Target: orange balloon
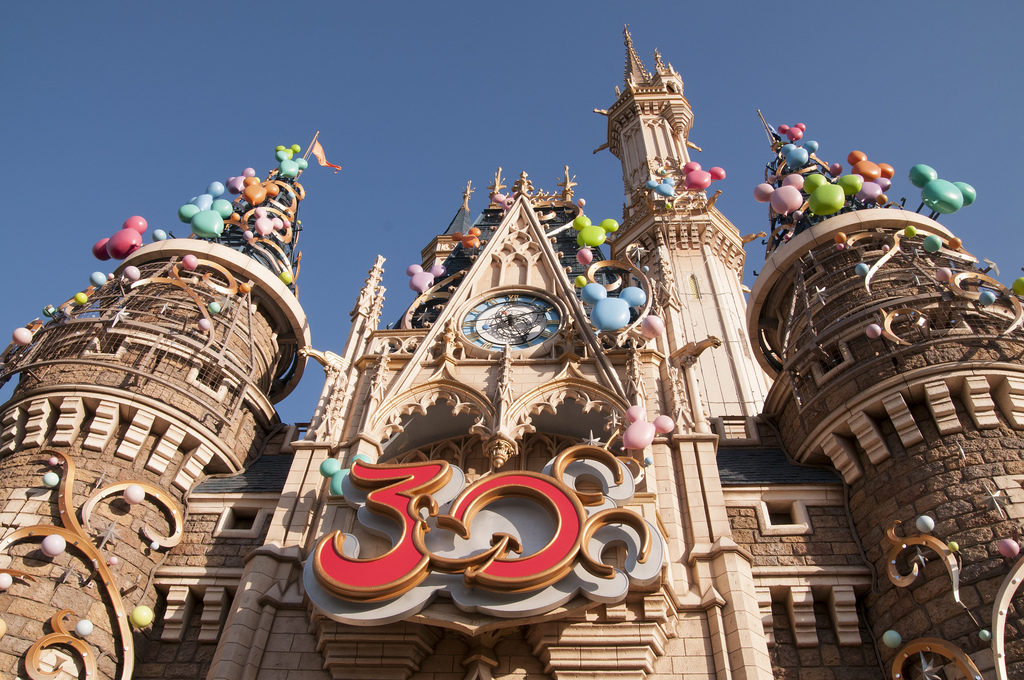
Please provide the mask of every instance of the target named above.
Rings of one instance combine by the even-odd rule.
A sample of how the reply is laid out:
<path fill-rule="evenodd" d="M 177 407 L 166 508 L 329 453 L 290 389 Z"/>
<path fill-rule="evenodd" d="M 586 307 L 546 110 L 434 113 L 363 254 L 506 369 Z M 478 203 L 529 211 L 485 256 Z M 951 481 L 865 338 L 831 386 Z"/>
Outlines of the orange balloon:
<path fill-rule="evenodd" d="M 885 163 L 881 163 L 877 165 L 881 171 L 881 176 L 885 178 L 891 179 L 894 175 L 894 168 L 890 165 Z"/>
<path fill-rule="evenodd" d="M 271 198 L 278 196 L 280 189 L 279 185 L 275 183 L 267 183 L 264 187 L 268 196 L 273 197 Z"/>
<path fill-rule="evenodd" d="M 867 155 L 863 152 L 855 150 L 850 153 L 847 158 L 847 163 L 853 166 L 862 161 L 867 161 Z"/>
<path fill-rule="evenodd" d="M 881 175 L 881 171 L 878 165 L 868 160 L 864 159 L 854 164 L 851 172 L 854 174 L 859 175 L 866 181 L 872 181 L 879 178 Z"/>
<path fill-rule="evenodd" d="M 240 293 L 245 294 L 249 293 L 252 289 L 252 287 L 249 283 L 245 282 L 240 284 L 239 285 L 238 289 Z"/>
<path fill-rule="evenodd" d="M 243 181 L 243 185 L 247 187 L 255 184 L 259 184 L 260 182 L 259 178 L 255 177 L 246 177 Z"/>
<path fill-rule="evenodd" d="M 474 236 L 469 237 L 462 241 L 462 245 L 466 248 L 474 248 L 479 247 L 480 243 L 479 239 Z"/>
<path fill-rule="evenodd" d="M 962 242 L 960 238 L 956 237 L 951 237 L 947 243 L 947 247 L 953 250 L 960 250 L 962 247 Z"/>
<path fill-rule="evenodd" d="M 877 205 L 882 206 L 886 205 L 888 202 L 888 197 L 884 194 L 879 194 L 876 198 Z"/>
<path fill-rule="evenodd" d="M 847 240 L 847 236 L 844 232 L 839 232 L 834 235 L 834 239 L 835 243 L 840 244 L 844 244 Z"/>
<path fill-rule="evenodd" d="M 243 195 L 248 202 L 253 206 L 261 205 L 266 198 L 266 190 L 258 184 L 253 184 L 244 188 Z"/>

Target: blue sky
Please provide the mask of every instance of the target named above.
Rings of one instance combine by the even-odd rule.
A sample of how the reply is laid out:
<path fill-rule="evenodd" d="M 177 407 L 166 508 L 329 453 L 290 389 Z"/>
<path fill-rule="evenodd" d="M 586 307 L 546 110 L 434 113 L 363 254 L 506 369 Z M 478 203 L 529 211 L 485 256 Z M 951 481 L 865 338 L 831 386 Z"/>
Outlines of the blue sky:
<path fill-rule="evenodd" d="M 0 324 L 6 334 L 87 286 L 90 272 L 111 267 L 92 258 L 89 247 L 138 213 L 154 227 L 187 234 L 175 211 L 191 197 L 249 166 L 266 175 L 277 144 L 307 144 L 318 129 L 329 160 L 344 167 L 339 174 L 314 166 L 301 177 L 308 194 L 301 208 L 303 263 L 298 285 L 316 348 L 341 351 L 358 288 L 378 252 L 387 258 L 385 322 L 397 319 L 414 297 L 404 271 L 431 237 L 444 230 L 458 208 L 467 179 L 479 188 L 470 203 L 474 213 L 485 207 L 486 187 L 499 165 L 507 178 L 526 170 L 536 186 L 551 190 L 567 163 L 592 218 L 620 217 L 622 200 L 621 166 L 609 152 L 591 153 L 606 141 L 605 119 L 591 110 L 610 107 L 623 74 L 622 25 L 629 23 L 637 50 L 650 69 L 654 47 L 681 73 L 696 119 L 690 139 L 705 149 L 695 160 L 727 169 L 718 206 L 744 234 L 764 229 L 767 210 L 750 196 L 769 157 L 756 108 L 774 125 L 804 122 L 823 159 L 842 162 L 854 148 L 897 168 L 891 195 L 916 209 L 920 194 L 905 177 L 910 165 L 926 162 L 946 180 L 970 182 L 979 193 L 976 204 L 942 220 L 975 255 L 996 260 L 1008 285 L 1024 266 L 1019 198 L 1024 141 L 1021 125 L 1024 6 L 1018 3 L 699 3 L 526 2 L 358 3 L 34 3 L 11 4 L 0 27 L 0 125 L 10 159 L 0 166 L 0 186 L 4 187 L 1 266 L 7 283 Z M 308 421 L 323 381 L 322 371 L 312 364 L 298 390 L 279 407 L 285 421 Z M 764 260 L 757 241 L 748 247 L 746 282 Z"/>

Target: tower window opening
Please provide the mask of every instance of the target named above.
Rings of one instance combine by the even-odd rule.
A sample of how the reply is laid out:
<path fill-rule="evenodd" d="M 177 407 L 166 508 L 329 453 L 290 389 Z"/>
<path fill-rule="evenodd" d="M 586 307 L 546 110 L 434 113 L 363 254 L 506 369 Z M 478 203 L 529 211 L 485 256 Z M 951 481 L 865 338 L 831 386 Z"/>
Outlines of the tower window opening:
<path fill-rule="evenodd" d="M 689 277 L 688 282 L 691 299 L 700 300 L 702 296 L 700 284 L 695 274 L 691 274 Z"/>

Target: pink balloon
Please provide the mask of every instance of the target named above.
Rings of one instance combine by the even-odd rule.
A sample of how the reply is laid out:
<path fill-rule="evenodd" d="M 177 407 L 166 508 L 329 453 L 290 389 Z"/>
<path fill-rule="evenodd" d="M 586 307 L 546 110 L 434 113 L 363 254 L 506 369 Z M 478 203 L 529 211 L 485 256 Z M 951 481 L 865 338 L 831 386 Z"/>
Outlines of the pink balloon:
<path fill-rule="evenodd" d="M 697 169 L 688 173 L 685 178 L 685 188 L 688 190 L 701 190 L 705 189 L 710 185 L 712 178 L 709 172 Z"/>
<path fill-rule="evenodd" d="M 645 420 L 646 416 L 646 411 L 641 405 L 635 405 L 626 410 L 625 416 L 628 421 L 632 423 Z"/>
<path fill-rule="evenodd" d="M 123 259 L 142 246 L 142 239 L 141 234 L 133 229 L 122 229 L 116 233 L 107 241 L 106 248 L 108 255 L 115 259 Z"/>
<path fill-rule="evenodd" d="M 110 259 L 110 255 L 107 251 L 106 247 L 109 240 L 107 237 L 96 242 L 92 248 L 92 253 L 98 260 L 105 261 Z"/>
<path fill-rule="evenodd" d="M 501 193 L 496 193 L 491 196 L 491 200 L 496 203 L 503 203 L 508 199 L 505 195 Z"/>
<path fill-rule="evenodd" d="M 802 194 L 798 189 L 790 185 L 791 186 L 782 186 L 773 193 L 770 198 L 770 203 L 775 212 L 783 215 L 787 215 L 801 207 L 804 201 Z"/>
<path fill-rule="evenodd" d="M 593 260 L 593 252 L 589 248 L 585 248 L 578 251 L 576 258 L 579 264 L 584 265 L 590 264 Z"/>
<path fill-rule="evenodd" d="M 702 169 L 700 164 L 695 161 L 692 161 L 685 163 L 681 170 L 684 176 L 694 171 L 699 171 Z"/>
<path fill-rule="evenodd" d="M 131 229 L 136 231 L 141 234 L 147 230 L 148 224 L 144 218 L 140 216 L 131 216 L 122 224 L 122 229 Z"/>
<path fill-rule="evenodd" d="M 949 280 L 952 275 L 952 270 L 946 267 L 942 267 L 936 270 L 936 279 L 941 282 L 945 282 Z"/>
<path fill-rule="evenodd" d="M 802 190 L 804 183 L 804 177 L 800 174 L 795 173 L 786 176 L 783 180 L 783 185 L 795 187 L 798 190 Z"/>
<path fill-rule="evenodd" d="M 775 189 L 771 184 L 763 183 L 756 186 L 753 193 L 755 200 L 761 203 L 769 202 L 772 194 L 774 193 Z"/>
<path fill-rule="evenodd" d="M 724 169 L 720 167 L 716 166 L 709 169 L 709 173 L 713 180 L 722 180 L 726 178 L 726 173 Z"/>
<path fill-rule="evenodd" d="M 792 142 L 797 141 L 801 139 L 803 135 L 803 131 L 798 128 L 794 127 L 789 129 L 786 134 L 787 139 Z"/>
<path fill-rule="evenodd" d="M 665 415 L 660 415 L 653 422 L 654 427 L 658 433 L 665 434 L 673 431 L 675 427 L 675 423 L 673 419 Z"/>
<path fill-rule="evenodd" d="M 32 332 L 26 328 L 21 327 L 14 330 L 12 334 L 12 340 L 14 344 L 22 347 L 27 346 L 32 343 L 33 336 Z"/>
<path fill-rule="evenodd" d="M 201 318 L 198 322 L 198 327 L 203 331 L 209 331 L 212 326 L 210 320 L 205 318 Z"/>
<path fill-rule="evenodd" d="M 871 324 L 866 327 L 865 332 L 866 336 L 872 339 L 876 339 L 881 336 L 882 332 L 881 326 L 877 324 Z"/>
<path fill-rule="evenodd" d="M 779 134 L 784 135 L 789 131 L 790 127 L 787 125 L 783 124 L 778 126 L 777 130 Z"/>
<path fill-rule="evenodd" d="M 139 269 L 135 266 L 129 265 L 123 271 L 124 277 L 133 282 L 139 280 L 141 273 Z"/>
<path fill-rule="evenodd" d="M 408 286 L 414 291 L 422 294 L 432 286 L 435 278 L 428 272 L 419 271 L 421 272 L 412 275 Z"/>
<path fill-rule="evenodd" d="M 244 177 L 253 177 L 257 175 L 253 167 L 248 167 L 243 170 L 242 175 Z"/>
<path fill-rule="evenodd" d="M 842 172 L 842 165 L 839 163 L 833 163 L 829 168 L 829 173 L 834 177 L 839 176 Z"/>
<path fill-rule="evenodd" d="M 1015 540 L 1007 538 L 999 541 L 998 546 L 998 550 L 1001 555 L 1008 558 L 1016 557 L 1020 550 L 1020 546 Z"/>
<path fill-rule="evenodd" d="M 435 278 L 439 278 L 445 275 L 446 271 L 442 265 L 433 265 L 429 271 L 430 275 Z"/>
<path fill-rule="evenodd" d="M 192 254 L 187 254 L 182 259 L 182 264 L 185 269 L 190 271 L 196 269 L 199 263 L 198 258 Z"/>
<path fill-rule="evenodd" d="M 246 241 L 250 241 L 254 238 L 254 234 L 251 230 L 247 230 L 243 232 L 243 237 Z"/>
<path fill-rule="evenodd" d="M 839 250 L 844 250 L 846 246 L 846 245 L 842 243 L 838 243 L 837 245 L 836 243 L 836 249 Z"/>
<path fill-rule="evenodd" d="M 656 434 L 656 427 L 651 423 L 640 421 L 633 423 L 623 432 L 622 443 L 623 448 L 636 450 L 645 448 L 651 444 Z"/>
<path fill-rule="evenodd" d="M 802 123 L 797 123 L 794 127 L 798 128 L 801 132 L 805 132 L 806 130 L 806 125 Z"/>
<path fill-rule="evenodd" d="M 43 538 L 41 545 L 41 549 L 44 554 L 50 557 L 56 557 L 63 553 L 66 549 L 66 540 L 61 536 L 54 533 Z"/>
<path fill-rule="evenodd" d="M 653 339 L 664 333 L 665 329 L 664 321 L 659 317 L 655 315 L 648 315 L 641 323 L 641 332 L 645 338 Z"/>
<path fill-rule="evenodd" d="M 586 203 L 585 199 L 581 198 L 577 200 L 577 204 L 580 208 L 584 208 Z"/>

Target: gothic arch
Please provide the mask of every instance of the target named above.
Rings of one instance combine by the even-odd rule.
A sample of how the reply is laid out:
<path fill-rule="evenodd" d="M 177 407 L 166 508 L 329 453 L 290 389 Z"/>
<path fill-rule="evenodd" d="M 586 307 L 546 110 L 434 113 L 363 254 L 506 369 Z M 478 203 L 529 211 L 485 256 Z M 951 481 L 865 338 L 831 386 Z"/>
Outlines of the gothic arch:
<path fill-rule="evenodd" d="M 506 421 L 512 434 L 520 441 L 525 433 L 534 431 L 531 421 L 533 416 L 543 413 L 556 414 L 559 406 L 569 401 L 575 402 L 581 409 L 584 414 L 594 411 L 602 413 L 624 412 L 630 405 L 613 390 L 580 378 L 568 377 L 544 384 L 522 395 L 509 407 Z"/>
<path fill-rule="evenodd" d="M 442 380 L 423 383 L 390 398 L 383 403 L 368 423 L 366 429 L 371 436 L 381 441 L 403 431 L 405 427 L 401 422 L 403 417 L 418 414 L 425 417 L 428 408 L 445 399 L 451 407 L 451 415 L 456 416 L 466 413 L 476 415 L 477 420 L 470 432 L 474 432 L 485 427 L 494 420 L 493 408 L 485 396 L 467 385 L 449 380 Z"/>

